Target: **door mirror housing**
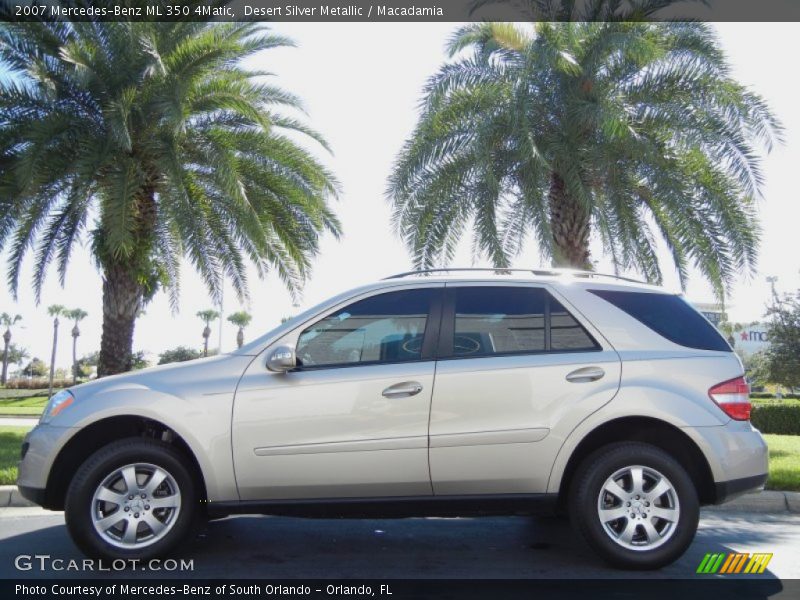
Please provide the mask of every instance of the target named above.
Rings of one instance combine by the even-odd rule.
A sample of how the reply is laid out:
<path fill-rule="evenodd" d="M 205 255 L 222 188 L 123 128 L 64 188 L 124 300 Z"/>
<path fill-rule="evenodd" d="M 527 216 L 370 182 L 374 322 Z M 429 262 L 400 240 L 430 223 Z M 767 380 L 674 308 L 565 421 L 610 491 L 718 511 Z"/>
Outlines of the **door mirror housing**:
<path fill-rule="evenodd" d="M 293 347 L 286 345 L 282 345 L 277 347 L 270 352 L 266 364 L 268 369 L 275 372 L 285 372 L 295 368 L 297 365 L 295 350 Z"/>

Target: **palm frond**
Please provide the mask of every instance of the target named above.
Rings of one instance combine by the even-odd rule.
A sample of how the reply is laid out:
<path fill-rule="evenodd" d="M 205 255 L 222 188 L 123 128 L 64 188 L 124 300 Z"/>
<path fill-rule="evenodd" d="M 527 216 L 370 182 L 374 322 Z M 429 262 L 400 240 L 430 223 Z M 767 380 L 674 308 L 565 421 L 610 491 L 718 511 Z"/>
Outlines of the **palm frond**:
<path fill-rule="evenodd" d="M 172 307 L 177 309 L 181 258 L 186 256 L 200 274 L 214 299 L 219 297 L 223 279 L 228 279 L 242 299 L 247 295 L 246 265 L 252 262 L 261 276 L 274 268 L 294 294 L 298 294 L 324 232 L 339 236 L 342 228 L 330 205 L 341 189 L 337 181 L 316 157 L 283 132 L 304 135 L 330 150 L 324 138 L 300 119 L 303 109 L 301 99 L 264 78 L 269 72 L 244 68 L 242 61 L 260 52 L 294 43 L 257 23 L 85 22 L 5 24 L 0 30 L 0 61 L 11 74 L 0 86 L 0 249 L 8 249 L 10 288 L 17 289 L 21 265 L 28 251 L 35 252 L 34 290 L 39 294 L 49 265 L 55 261 L 63 286 L 72 249 L 89 235 L 98 267 L 121 267 L 143 286 L 146 299 L 160 287 L 168 290 Z M 97 223 L 90 233 L 86 228 L 91 219 Z"/>
<path fill-rule="evenodd" d="M 425 85 L 418 124 L 398 155 L 386 191 L 393 208 L 393 224 L 418 267 L 450 259 L 458 239 L 467 225 L 473 232 L 473 250 L 499 267 L 520 253 L 527 240 L 532 237 L 544 259 L 574 255 L 575 266 L 582 267 L 590 249 L 585 230 L 591 229 L 616 270 L 637 270 L 653 283 L 663 280 L 656 248 L 665 243 L 683 286 L 692 265 L 707 278 L 721 298 L 739 273 L 752 273 L 758 252 L 758 225 L 754 202 L 763 188 L 762 155 L 782 139 L 782 127 L 763 99 L 734 80 L 712 27 L 702 23 L 641 23 L 669 5 L 666 0 L 644 0 L 635 3 L 528 0 L 526 4 L 533 13 L 551 15 L 535 24 L 532 36 L 514 26 L 491 23 L 470 24 L 456 30 L 446 47 L 452 58 Z M 565 214 L 576 220 L 567 239 L 562 226 L 557 240 L 554 227 Z M 551 181 L 560 182 L 558 194 L 551 197 Z"/>

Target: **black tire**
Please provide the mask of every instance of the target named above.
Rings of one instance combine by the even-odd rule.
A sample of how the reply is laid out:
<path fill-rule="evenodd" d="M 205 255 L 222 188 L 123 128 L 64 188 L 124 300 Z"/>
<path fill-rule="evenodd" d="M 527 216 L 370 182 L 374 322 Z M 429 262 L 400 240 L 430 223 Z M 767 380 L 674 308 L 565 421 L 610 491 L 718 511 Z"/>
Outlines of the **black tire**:
<path fill-rule="evenodd" d="M 83 463 L 70 483 L 65 500 L 65 519 L 70 536 L 81 551 L 90 557 L 108 559 L 134 559 L 143 560 L 166 555 L 187 538 L 197 524 L 200 504 L 197 484 L 184 456 L 168 444 L 156 440 L 141 438 L 127 438 L 100 448 Z M 148 463 L 166 470 L 177 484 L 181 497 L 181 505 L 174 523 L 163 538 L 151 544 L 136 548 L 120 548 L 108 542 L 96 531 L 92 521 L 92 501 L 95 490 L 116 469 L 132 463 Z"/>
<path fill-rule="evenodd" d="M 571 521 L 593 550 L 602 558 L 614 566 L 627 569 L 642 570 L 657 569 L 670 564 L 682 556 L 693 540 L 697 529 L 699 517 L 699 502 L 694 484 L 685 469 L 665 451 L 649 444 L 633 442 L 623 442 L 604 446 L 587 457 L 578 468 L 570 488 L 569 508 Z M 620 470 L 637 464 L 658 471 L 671 482 L 679 503 L 680 513 L 671 535 L 661 545 L 651 549 L 630 549 L 615 541 L 606 530 L 598 514 L 598 503 L 602 489 L 607 479 Z M 616 521 L 613 523 L 627 523 L 627 516 L 624 521 Z"/>

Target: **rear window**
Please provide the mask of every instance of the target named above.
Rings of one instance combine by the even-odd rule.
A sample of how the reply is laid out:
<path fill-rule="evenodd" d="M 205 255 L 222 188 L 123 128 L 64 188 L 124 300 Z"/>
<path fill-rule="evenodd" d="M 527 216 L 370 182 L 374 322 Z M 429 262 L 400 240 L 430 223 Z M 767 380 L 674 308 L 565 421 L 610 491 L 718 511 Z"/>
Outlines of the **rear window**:
<path fill-rule="evenodd" d="M 732 351 L 730 346 L 716 329 L 681 297 L 675 295 L 654 293 L 602 290 L 588 290 L 592 293 L 604 299 L 633 317 L 666 339 L 682 346 L 704 350 L 723 351 Z"/>

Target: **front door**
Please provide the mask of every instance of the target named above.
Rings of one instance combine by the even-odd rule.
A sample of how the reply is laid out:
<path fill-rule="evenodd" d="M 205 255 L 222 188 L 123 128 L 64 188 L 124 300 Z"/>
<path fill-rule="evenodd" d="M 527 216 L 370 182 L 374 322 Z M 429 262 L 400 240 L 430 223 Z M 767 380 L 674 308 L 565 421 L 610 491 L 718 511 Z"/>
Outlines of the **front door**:
<path fill-rule="evenodd" d="M 440 346 L 430 424 L 430 467 L 435 495 L 534 493 L 545 493 L 553 461 L 566 436 L 583 418 L 612 399 L 620 383 L 620 361 L 616 353 L 587 322 L 583 324 L 544 286 L 447 284 L 442 320 Z"/>
<path fill-rule="evenodd" d="M 270 373 L 265 367 L 266 352 L 252 363 L 239 385 L 235 399 L 233 419 L 233 454 L 237 482 L 241 500 L 431 495 L 432 491 L 428 461 L 428 423 L 435 368 L 433 359 L 441 286 L 430 285 L 373 294 L 331 311 L 278 343 L 296 342 L 298 369 L 285 373 Z"/>

